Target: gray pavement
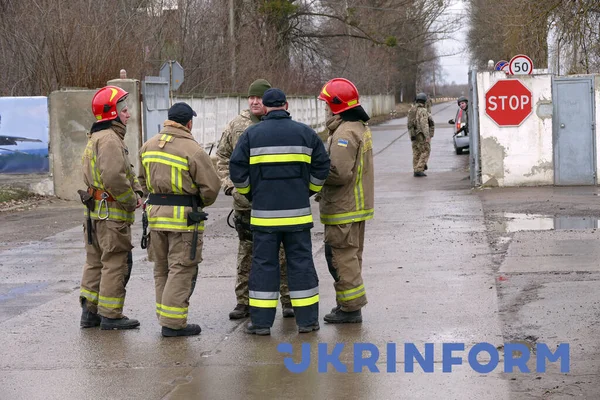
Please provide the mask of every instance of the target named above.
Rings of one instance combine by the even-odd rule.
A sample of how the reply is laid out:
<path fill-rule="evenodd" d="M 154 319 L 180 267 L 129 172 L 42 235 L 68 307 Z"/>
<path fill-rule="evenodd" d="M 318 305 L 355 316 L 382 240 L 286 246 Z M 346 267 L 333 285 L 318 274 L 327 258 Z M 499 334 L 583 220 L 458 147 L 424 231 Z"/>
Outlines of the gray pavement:
<path fill-rule="evenodd" d="M 582 253 L 598 240 L 595 231 L 571 232 L 572 239 L 555 230 L 544 232 L 507 232 L 496 225 L 506 226 L 511 219 L 495 213 L 502 208 L 497 202 L 491 212 L 485 206 L 494 202 L 493 194 L 470 189 L 467 155 L 454 155 L 451 126 L 446 123 L 455 114 L 455 103 L 435 105 L 433 111 L 437 128 L 426 178 L 412 177 L 412 155 L 404 118 L 373 127 L 376 175 L 376 217 L 367 223 L 364 258 L 364 277 L 369 303 L 363 311 L 363 325 L 329 325 L 321 321 L 321 331 L 299 337 L 293 320 L 283 320 L 279 311 L 270 338 L 245 335 L 242 321 L 228 321 L 227 314 L 234 306 L 236 234 L 226 223 L 231 199 L 222 195 L 209 210 L 199 280 L 191 300 L 189 321 L 202 325 L 200 337 L 163 339 L 154 312 L 154 289 L 152 268 L 139 244 L 141 230 L 139 213 L 134 230 L 134 271 L 128 286 L 125 313 L 141 321 L 140 330 L 122 331 L 79 330 L 78 286 L 84 257 L 81 221 L 51 236 L 1 248 L 0 257 L 0 399 L 275 399 L 279 398 L 380 399 L 491 399 L 560 398 L 580 390 L 590 378 L 564 376 L 551 364 L 548 374 L 503 374 L 503 351 L 497 369 L 489 374 L 476 373 L 467 365 L 467 351 L 454 353 L 465 360 L 450 373 L 442 372 L 442 343 L 461 342 L 467 350 L 478 342 L 488 342 L 501 349 L 505 341 L 557 343 L 578 336 L 582 343 L 597 330 L 598 297 L 594 282 L 572 279 L 566 284 L 545 274 L 537 283 L 536 267 L 523 271 L 523 262 L 536 253 L 538 267 L 575 275 L 580 271 L 597 271 L 596 252 L 578 258 L 582 266 L 566 264 L 554 255 L 559 242 L 568 247 L 560 254 Z M 328 343 L 329 352 L 337 342 L 347 345 L 339 358 L 352 371 L 352 343 L 374 343 L 380 351 L 377 374 L 364 369 L 362 373 L 318 372 L 317 346 Z M 335 305 L 335 295 L 323 254 L 323 227 L 318 221 L 318 203 L 314 204 L 313 252 L 320 280 L 320 316 Z M 434 373 L 424 373 L 417 363 L 413 374 L 405 372 L 403 343 L 413 343 L 423 352 L 425 342 L 434 344 Z M 311 343 L 311 366 L 300 375 L 287 371 L 278 343 L 292 343 L 295 361 L 299 361 L 301 344 Z M 598 365 L 581 350 L 572 364 L 582 374 L 598 374 Z M 395 362 L 385 349 L 389 342 L 397 345 Z M 573 249 L 567 244 L 587 236 L 589 242 Z M 388 358 L 398 372 L 388 374 Z M 593 384 L 578 393 L 593 394 Z M 545 241 L 543 234 L 553 234 L 555 242 Z M 543 317 L 555 311 L 556 318 Z M 561 326 L 561 316 L 569 325 Z M 535 248 L 526 244 L 534 239 Z M 552 298 L 557 291 L 563 296 Z"/>

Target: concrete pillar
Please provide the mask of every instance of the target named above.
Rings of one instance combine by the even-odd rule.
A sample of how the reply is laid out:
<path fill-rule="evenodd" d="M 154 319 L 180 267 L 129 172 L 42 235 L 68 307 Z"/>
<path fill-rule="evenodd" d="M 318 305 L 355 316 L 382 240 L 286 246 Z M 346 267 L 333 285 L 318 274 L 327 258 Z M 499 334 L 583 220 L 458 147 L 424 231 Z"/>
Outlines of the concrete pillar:
<path fill-rule="evenodd" d="M 95 120 L 91 110 L 91 102 L 96 90 L 59 90 L 51 93 L 48 98 L 49 118 L 49 132 L 51 168 L 54 184 L 54 191 L 56 196 L 63 199 L 79 200 L 77 189 L 84 189 L 81 158 L 87 142 L 87 134 Z"/>
<path fill-rule="evenodd" d="M 142 118 L 142 113 L 140 97 L 140 81 L 133 79 L 115 79 L 107 82 L 107 85 L 118 86 L 129 93 L 127 101 L 131 117 L 127 124 L 127 132 L 125 138 L 125 142 L 129 152 L 129 159 L 134 168 L 137 175 L 139 172 L 139 150 L 143 143 Z"/>
<path fill-rule="evenodd" d="M 95 120 L 91 110 L 92 99 L 98 89 L 64 90 L 52 92 L 48 98 L 49 118 L 49 131 L 50 149 L 49 154 L 54 185 L 55 195 L 60 198 L 74 200 L 79 200 L 77 189 L 85 189 L 83 181 L 81 158 L 87 142 L 87 134 Z M 129 93 L 127 101 L 131 116 L 128 122 L 125 142 L 129 152 L 129 159 L 137 175 L 139 168 L 138 156 L 142 141 L 140 90 L 140 81 L 131 79 L 118 79 L 110 81 L 106 84 L 121 87 Z"/>

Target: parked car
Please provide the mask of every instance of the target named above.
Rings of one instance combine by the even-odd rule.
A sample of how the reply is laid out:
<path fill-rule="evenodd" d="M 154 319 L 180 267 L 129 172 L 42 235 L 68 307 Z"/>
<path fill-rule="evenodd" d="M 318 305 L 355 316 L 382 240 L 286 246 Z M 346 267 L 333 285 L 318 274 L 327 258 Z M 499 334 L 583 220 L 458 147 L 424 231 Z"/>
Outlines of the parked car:
<path fill-rule="evenodd" d="M 455 132 L 453 138 L 454 149 L 457 155 L 462 154 L 463 150 L 468 150 L 470 142 L 468 124 L 468 99 L 465 97 L 460 97 L 457 101 L 459 107 L 455 119 L 448 120 L 448 123 L 455 126 Z"/>

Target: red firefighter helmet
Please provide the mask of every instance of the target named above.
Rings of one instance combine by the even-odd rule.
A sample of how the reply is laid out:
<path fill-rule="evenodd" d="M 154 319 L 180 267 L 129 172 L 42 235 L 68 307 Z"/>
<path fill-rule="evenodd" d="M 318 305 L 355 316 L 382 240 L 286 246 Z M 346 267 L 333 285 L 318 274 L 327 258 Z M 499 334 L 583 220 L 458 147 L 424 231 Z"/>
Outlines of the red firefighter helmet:
<path fill-rule="evenodd" d="M 99 122 L 113 120 L 118 117 L 117 107 L 117 103 L 124 100 L 128 96 L 128 92 L 127 92 L 121 88 L 114 86 L 106 86 L 97 91 L 92 100 L 92 111 L 98 123 Z"/>
<path fill-rule="evenodd" d="M 325 101 L 329 106 L 333 114 L 338 114 L 342 112 L 358 106 L 360 105 L 359 100 L 359 94 L 355 85 L 349 80 L 342 78 L 334 78 L 324 85 L 318 97 L 318 99 Z"/>

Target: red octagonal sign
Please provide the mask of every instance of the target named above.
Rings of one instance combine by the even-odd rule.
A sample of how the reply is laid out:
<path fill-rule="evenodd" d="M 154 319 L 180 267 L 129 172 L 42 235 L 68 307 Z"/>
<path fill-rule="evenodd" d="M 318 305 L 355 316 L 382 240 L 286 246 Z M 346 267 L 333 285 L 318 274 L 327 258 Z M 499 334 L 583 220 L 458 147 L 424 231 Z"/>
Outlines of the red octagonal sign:
<path fill-rule="evenodd" d="M 495 122 L 500 126 L 519 126 L 532 112 L 532 94 L 530 90 L 518 80 L 514 79 L 502 80 L 495 83 L 486 93 L 486 114 Z"/>

